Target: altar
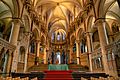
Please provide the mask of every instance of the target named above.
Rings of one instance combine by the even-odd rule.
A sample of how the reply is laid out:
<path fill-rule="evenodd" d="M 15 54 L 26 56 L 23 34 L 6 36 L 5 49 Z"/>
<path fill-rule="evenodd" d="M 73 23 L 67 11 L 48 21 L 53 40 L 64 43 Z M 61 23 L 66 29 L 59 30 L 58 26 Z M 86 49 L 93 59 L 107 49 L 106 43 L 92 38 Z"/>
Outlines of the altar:
<path fill-rule="evenodd" d="M 66 64 L 49 64 L 48 69 L 49 70 L 68 70 L 68 65 Z"/>

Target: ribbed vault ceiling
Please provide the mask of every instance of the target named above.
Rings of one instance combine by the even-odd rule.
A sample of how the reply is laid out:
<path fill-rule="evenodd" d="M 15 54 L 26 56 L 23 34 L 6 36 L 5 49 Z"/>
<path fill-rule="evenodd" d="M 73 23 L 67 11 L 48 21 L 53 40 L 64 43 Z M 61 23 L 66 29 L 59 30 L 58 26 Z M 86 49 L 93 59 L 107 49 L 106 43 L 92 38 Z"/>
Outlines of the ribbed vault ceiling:
<path fill-rule="evenodd" d="M 33 4 L 35 7 L 35 8 L 39 13 L 40 14 L 43 16 L 46 16 L 47 14 L 47 22 L 46 20 L 47 24 L 47 28 L 48 26 L 50 30 L 49 31 L 51 32 L 59 29 L 61 30 L 65 30 L 63 31 L 67 32 L 69 25 L 68 26 L 69 22 L 69 16 L 71 16 L 74 20 L 75 15 L 76 17 L 81 10 L 82 12 L 82 4 L 83 0 L 33 0 Z"/>

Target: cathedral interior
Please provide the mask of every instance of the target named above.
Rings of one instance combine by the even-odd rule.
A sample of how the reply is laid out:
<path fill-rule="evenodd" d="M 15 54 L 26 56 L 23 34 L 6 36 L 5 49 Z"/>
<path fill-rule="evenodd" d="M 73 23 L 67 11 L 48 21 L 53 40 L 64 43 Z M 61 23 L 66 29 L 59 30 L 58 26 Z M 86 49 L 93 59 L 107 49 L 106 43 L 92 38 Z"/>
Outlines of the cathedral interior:
<path fill-rule="evenodd" d="M 94 73 L 104 73 L 110 77 L 110 76 L 115 79 L 91 79 L 92 80 L 117 80 L 120 76 L 120 0 L 0 0 L 0 76 L 0 80 L 33 80 L 33 79 L 22 79 L 21 74 L 22 75 L 33 72 L 40 72 L 44 74 L 46 70 L 48 70 L 49 65 L 53 66 L 68 66 L 67 71 L 71 70 L 73 75 L 76 71 L 75 75 L 80 75 L 82 71 L 87 74 L 87 72 Z M 88 79 L 75 79 L 78 80 L 89 80 L 92 76 Z M 19 79 L 14 79 L 15 73 Z M 39 80 L 38 76 L 34 76 L 38 79 L 34 79 L 35 80 Z M 44 80 L 50 80 L 46 79 L 42 76 Z M 31 78 L 28 75 L 27 78 Z M 85 76 L 81 78 L 86 78 Z M 10 79 L 6 79 L 9 77 Z"/>

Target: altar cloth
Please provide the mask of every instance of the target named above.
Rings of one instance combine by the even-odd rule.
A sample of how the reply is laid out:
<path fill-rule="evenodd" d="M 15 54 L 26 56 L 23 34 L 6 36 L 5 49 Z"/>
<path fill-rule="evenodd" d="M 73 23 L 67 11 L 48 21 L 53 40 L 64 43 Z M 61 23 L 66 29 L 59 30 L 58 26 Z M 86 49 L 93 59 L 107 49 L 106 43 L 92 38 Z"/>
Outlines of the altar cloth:
<path fill-rule="evenodd" d="M 68 65 L 66 64 L 49 64 L 48 69 L 49 70 L 68 70 Z"/>

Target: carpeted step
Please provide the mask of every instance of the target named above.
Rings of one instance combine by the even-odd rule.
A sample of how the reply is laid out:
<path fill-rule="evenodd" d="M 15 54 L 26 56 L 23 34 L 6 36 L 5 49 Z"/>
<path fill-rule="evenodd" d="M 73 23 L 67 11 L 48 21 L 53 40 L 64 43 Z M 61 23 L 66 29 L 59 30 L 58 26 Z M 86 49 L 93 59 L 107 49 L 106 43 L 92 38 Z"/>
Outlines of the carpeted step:
<path fill-rule="evenodd" d="M 45 76 L 44 80 L 73 80 L 72 75 L 72 71 L 64 71 L 60 70 L 62 71 L 58 70 L 53 70 L 55 71 L 43 71 L 45 72 Z"/>
<path fill-rule="evenodd" d="M 42 80 L 75 80 L 71 78 L 59 78 L 61 79 L 57 78 L 46 78 Z"/>

